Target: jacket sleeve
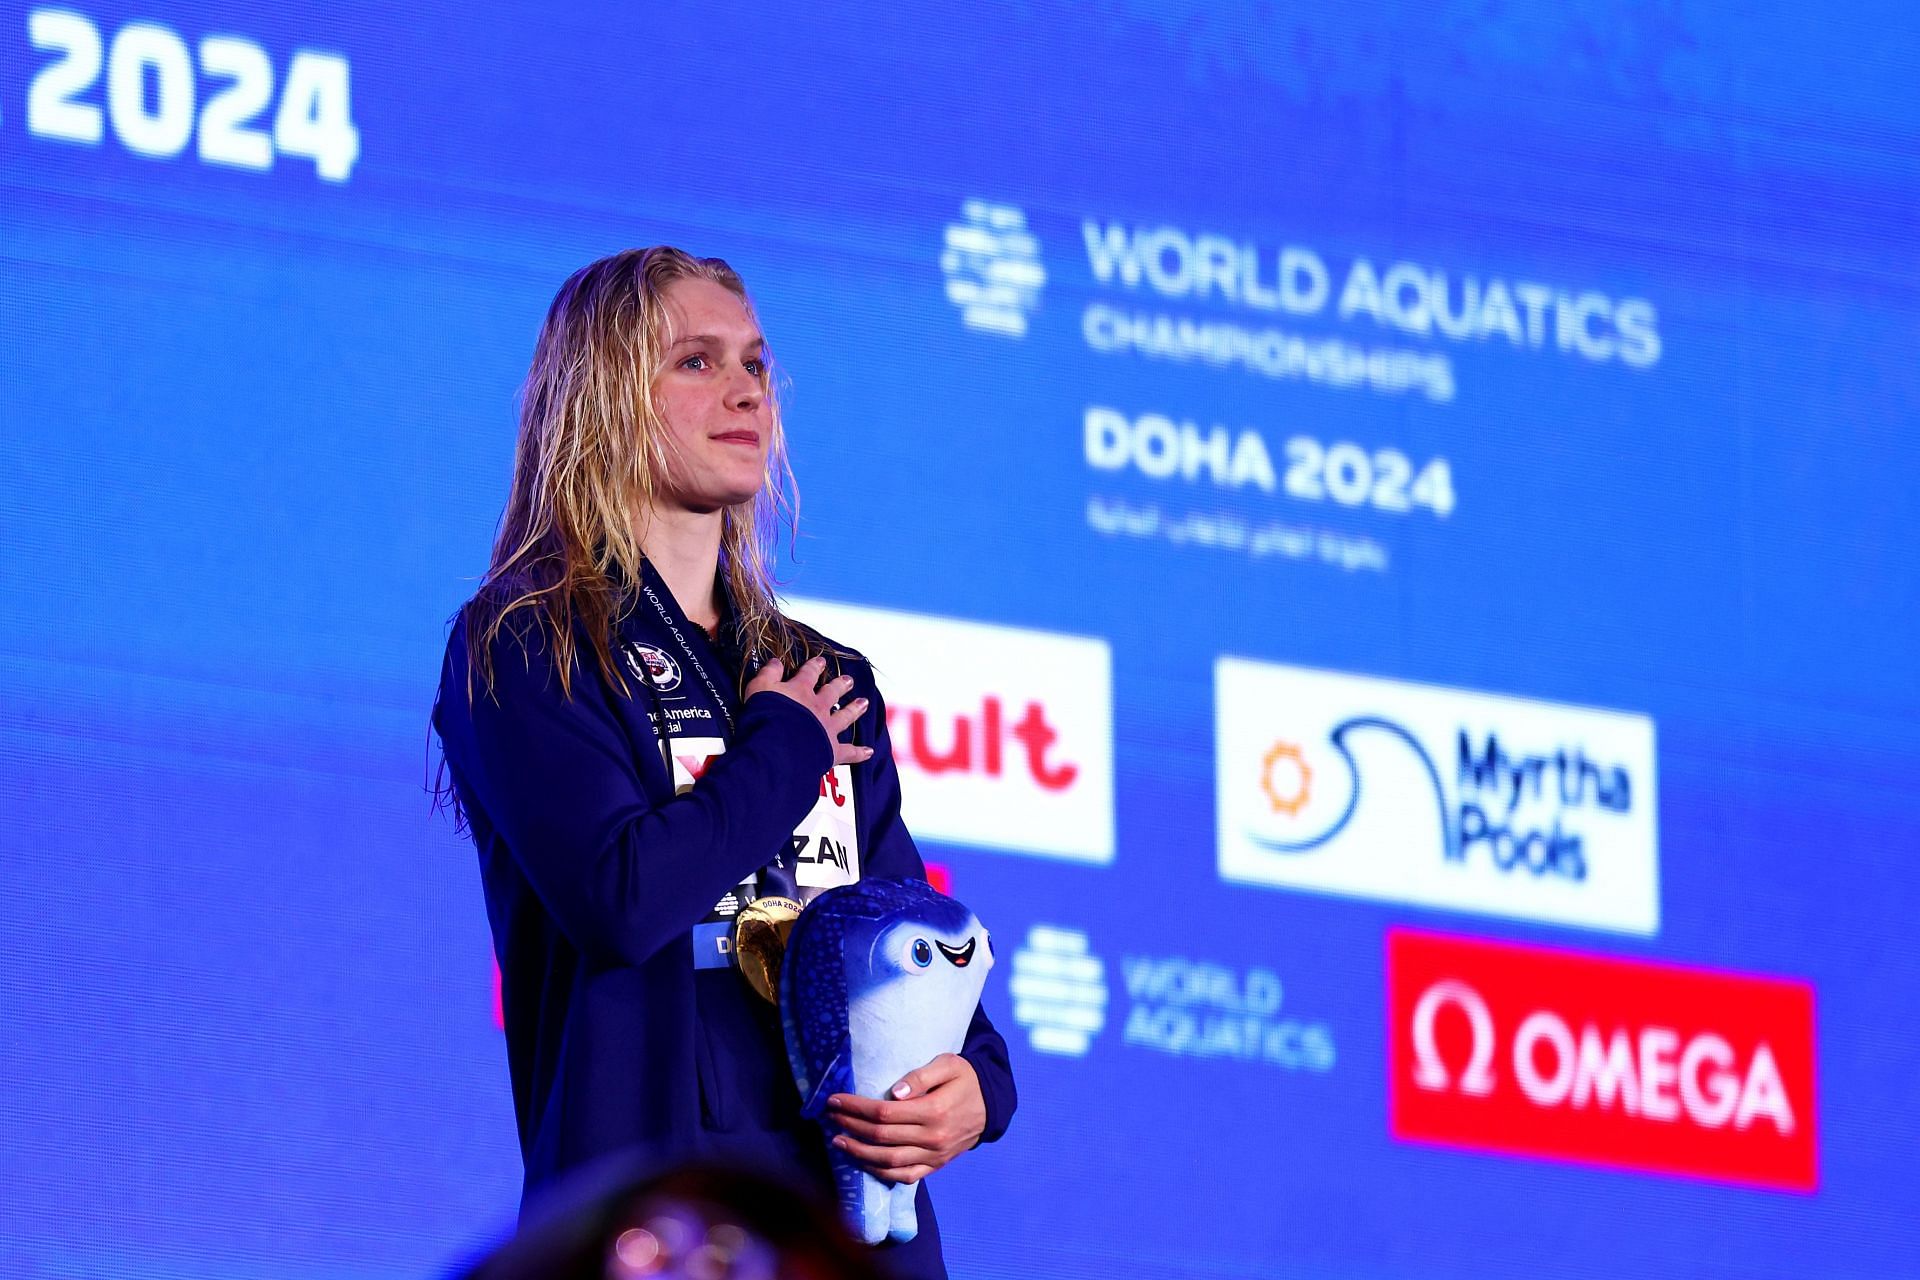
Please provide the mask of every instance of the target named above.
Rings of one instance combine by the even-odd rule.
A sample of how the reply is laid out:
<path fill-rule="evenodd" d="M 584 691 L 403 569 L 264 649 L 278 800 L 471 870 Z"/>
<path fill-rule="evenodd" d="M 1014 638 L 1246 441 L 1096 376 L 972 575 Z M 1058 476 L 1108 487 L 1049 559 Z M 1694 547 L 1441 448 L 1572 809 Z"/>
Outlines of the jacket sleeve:
<path fill-rule="evenodd" d="M 594 669 L 576 653 L 569 697 L 563 696 L 550 645 L 533 627 L 518 639 L 503 629 L 493 651 L 494 687 L 490 692 L 476 676 L 469 694 L 465 619 L 451 635 L 434 720 L 462 803 L 476 804 L 505 842 L 556 925 L 582 953 L 606 964 L 640 964 L 696 925 L 731 887 L 767 862 L 814 802 L 820 777 L 831 765 L 832 745 L 811 712 L 789 698 L 765 691 L 747 699 L 728 748 L 687 793 L 656 805 L 646 795 L 631 743 Z"/>
<path fill-rule="evenodd" d="M 862 723 L 860 741 L 875 748 L 874 756 L 858 767 L 863 771 L 861 794 L 865 807 L 863 838 L 866 868 L 869 874 L 926 878 L 924 862 L 900 815 L 900 782 L 890 740 L 885 703 L 868 668 L 862 691 L 873 703 Z M 976 1007 L 960 1054 L 976 1069 L 988 1117 L 980 1142 L 997 1141 L 1008 1129 L 1018 1102 L 1006 1043 L 980 1006 Z"/>

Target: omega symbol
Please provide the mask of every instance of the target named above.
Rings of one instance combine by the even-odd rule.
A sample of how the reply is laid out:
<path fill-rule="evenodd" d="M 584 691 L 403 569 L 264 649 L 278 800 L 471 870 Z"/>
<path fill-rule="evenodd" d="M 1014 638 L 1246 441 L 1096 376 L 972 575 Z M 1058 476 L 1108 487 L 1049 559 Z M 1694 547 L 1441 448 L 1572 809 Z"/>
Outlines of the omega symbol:
<path fill-rule="evenodd" d="M 1472 1045 L 1467 1064 L 1457 1083 L 1461 1092 L 1475 1096 L 1487 1096 L 1496 1086 L 1490 1065 L 1495 1051 L 1495 1029 L 1492 1015 L 1484 999 L 1473 987 L 1454 978 L 1434 983 L 1420 997 L 1412 1013 L 1412 1037 L 1416 1061 L 1413 1073 L 1414 1084 L 1428 1091 L 1444 1091 L 1454 1083 L 1436 1045 L 1435 1023 L 1442 1005 L 1455 1004 L 1466 1014 L 1472 1034 Z"/>

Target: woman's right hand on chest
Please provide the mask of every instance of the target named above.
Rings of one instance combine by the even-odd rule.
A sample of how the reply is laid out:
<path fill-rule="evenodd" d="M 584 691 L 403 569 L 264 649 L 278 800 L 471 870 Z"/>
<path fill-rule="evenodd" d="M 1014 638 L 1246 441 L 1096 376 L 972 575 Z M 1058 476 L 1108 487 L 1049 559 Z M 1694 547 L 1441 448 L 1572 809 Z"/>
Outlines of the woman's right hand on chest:
<path fill-rule="evenodd" d="M 754 675 L 745 688 L 748 698 L 769 694 L 787 697 L 808 709 L 834 742 L 834 764 L 855 764 L 872 757 L 874 748 L 842 742 L 839 736 L 867 709 L 868 699 L 859 697 L 842 706 L 839 701 L 854 685 L 853 677 L 846 675 L 823 681 L 826 665 L 824 658 L 816 656 L 804 663 L 789 676 L 780 662 L 770 662 Z"/>

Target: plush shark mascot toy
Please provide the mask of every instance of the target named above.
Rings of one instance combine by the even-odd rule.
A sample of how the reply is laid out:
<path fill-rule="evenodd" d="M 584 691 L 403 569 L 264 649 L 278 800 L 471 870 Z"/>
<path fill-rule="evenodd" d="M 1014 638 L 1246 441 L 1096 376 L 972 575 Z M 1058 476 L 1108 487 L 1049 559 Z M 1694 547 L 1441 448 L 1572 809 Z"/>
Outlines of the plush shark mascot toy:
<path fill-rule="evenodd" d="M 917 879 L 867 879 L 824 891 L 810 903 L 793 926 L 780 970 L 780 1006 L 790 1062 L 807 1117 L 820 1119 L 830 1096 L 844 1092 L 882 1099 L 905 1075 L 942 1053 L 959 1051 L 993 960 L 986 930 L 970 910 Z M 869 1243 L 912 1239 L 918 1231 L 914 1185 L 889 1185 L 871 1176 L 837 1148 L 829 1147 L 838 1197 L 852 1229 Z"/>

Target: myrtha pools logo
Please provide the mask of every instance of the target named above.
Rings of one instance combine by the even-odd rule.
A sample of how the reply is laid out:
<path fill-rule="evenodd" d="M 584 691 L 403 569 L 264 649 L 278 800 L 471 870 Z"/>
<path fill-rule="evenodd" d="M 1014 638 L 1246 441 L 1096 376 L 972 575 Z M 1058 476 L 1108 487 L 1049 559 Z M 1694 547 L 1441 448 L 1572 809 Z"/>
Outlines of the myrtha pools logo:
<path fill-rule="evenodd" d="M 1219 872 L 1226 881 L 1317 891 L 1649 935 L 1659 929 L 1653 723 L 1644 716 L 1225 658 L 1216 665 Z"/>
<path fill-rule="evenodd" d="M 966 327 L 1015 337 L 1026 335 L 1028 313 L 1037 309 L 1046 274 L 1040 259 L 1038 242 L 1027 228 L 1025 214 L 1019 208 L 975 199 L 964 203 L 961 220 L 946 226 L 941 265 L 946 278 L 947 298 L 960 309 Z"/>

